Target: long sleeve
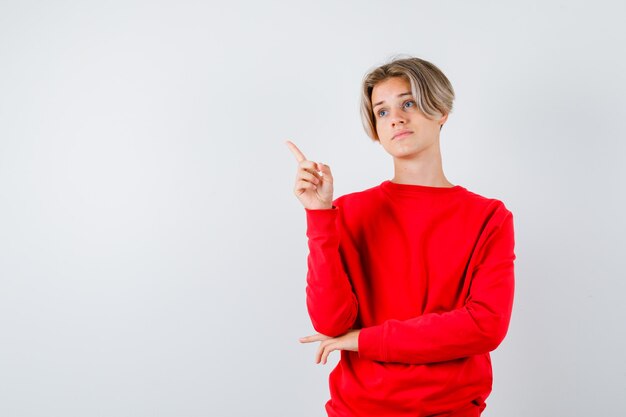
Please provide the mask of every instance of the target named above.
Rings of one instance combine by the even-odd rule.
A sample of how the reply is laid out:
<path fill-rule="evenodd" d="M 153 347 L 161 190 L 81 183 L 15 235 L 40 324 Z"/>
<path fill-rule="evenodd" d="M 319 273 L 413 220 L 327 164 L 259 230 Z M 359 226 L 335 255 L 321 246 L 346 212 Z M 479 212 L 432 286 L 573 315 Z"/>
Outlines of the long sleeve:
<path fill-rule="evenodd" d="M 358 303 L 350 282 L 343 265 L 339 249 L 340 238 L 337 223 L 340 208 L 333 205 L 333 209 L 319 210 L 313 210 L 305 209 L 307 220 L 307 232 L 309 252 L 307 260 L 308 270 L 307 274 L 306 301 L 308 311 L 313 326 L 317 332 L 331 337 L 338 336 L 347 332 L 355 322 L 358 311 Z"/>
<path fill-rule="evenodd" d="M 515 247 L 513 215 L 510 211 L 503 209 L 496 224 L 479 241 L 475 260 L 471 269 L 471 283 L 468 296 L 464 305 L 454 310 L 442 313 L 430 313 L 406 320 L 387 320 L 381 324 L 362 329 L 359 336 L 359 357 L 376 361 L 418 364 L 445 361 L 490 352 L 499 345 L 507 333 L 513 304 Z"/>

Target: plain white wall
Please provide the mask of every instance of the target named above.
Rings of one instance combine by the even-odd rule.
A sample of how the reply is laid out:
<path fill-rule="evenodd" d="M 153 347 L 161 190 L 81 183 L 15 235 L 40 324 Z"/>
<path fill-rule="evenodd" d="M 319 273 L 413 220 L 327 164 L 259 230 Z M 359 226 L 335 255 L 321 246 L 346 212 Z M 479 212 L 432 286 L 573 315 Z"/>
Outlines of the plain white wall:
<path fill-rule="evenodd" d="M 306 243 L 304 210 L 292 193 L 296 162 L 283 141 L 291 138 L 309 158 L 328 163 L 334 172 L 336 196 L 376 185 L 392 176 L 392 159 L 362 131 L 358 111 L 359 84 L 366 71 L 398 53 L 416 55 L 437 64 L 451 80 L 458 98 L 441 138 L 444 170 L 450 180 L 480 194 L 503 200 L 515 215 L 517 298 L 508 337 L 493 355 L 495 383 L 484 416 L 622 416 L 626 414 L 625 237 L 626 74 L 624 6 L 622 1 L 463 2 L 387 1 L 292 2 L 114 1 L 0 1 L 0 416 L 321 416 L 328 396 L 327 376 L 339 357 L 335 352 L 327 366 L 313 364 L 316 345 L 299 345 L 297 338 L 313 332 L 305 307 Z"/>

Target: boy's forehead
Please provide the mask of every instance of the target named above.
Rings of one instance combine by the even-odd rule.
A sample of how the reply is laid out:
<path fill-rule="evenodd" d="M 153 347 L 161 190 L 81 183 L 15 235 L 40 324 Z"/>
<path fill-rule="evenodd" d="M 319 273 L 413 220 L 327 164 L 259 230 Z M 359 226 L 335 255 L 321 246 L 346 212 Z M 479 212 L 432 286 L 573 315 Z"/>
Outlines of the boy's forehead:
<path fill-rule="evenodd" d="M 396 77 L 396 79 L 390 78 L 382 81 L 375 85 L 372 91 L 371 99 L 374 107 L 383 103 L 384 101 L 398 97 L 398 98 L 412 95 L 409 81 Z"/>

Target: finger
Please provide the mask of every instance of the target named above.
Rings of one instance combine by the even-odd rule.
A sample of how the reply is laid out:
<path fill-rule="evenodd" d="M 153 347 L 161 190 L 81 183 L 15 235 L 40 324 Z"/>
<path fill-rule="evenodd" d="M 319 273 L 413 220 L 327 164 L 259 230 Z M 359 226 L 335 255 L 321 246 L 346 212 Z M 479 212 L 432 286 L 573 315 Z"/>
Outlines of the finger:
<path fill-rule="evenodd" d="M 317 163 L 308 160 L 304 160 L 299 163 L 299 170 L 303 170 L 311 173 L 315 175 L 319 175 L 319 171 L 320 172 L 318 168 Z"/>
<path fill-rule="evenodd" d="M 332 174 L 329 166 L 325 164 L 321 163 L 317 163 L 317 168 L 319 173 L 323 176 L 332 176 Z"/>
<path fill-rule="evenodd" d="M 289 148 L 296 158 L 297 162 L 301 162 L 307 159 L 305 157 L 304 155 L 298 148 L 295 144 L 288 140 L 285 142 Z"/>
<path fill-rule="evenodd" d="M 296 173 L 296 181 L 302 176 L 307 177 L 307 174 L 311 174 L 321 182 L 324 178 L 319 174 L 321 173 L 317 170 L 317 166 L 315 162 L 307 160 L 304 160 L 299 163 L 298 169 Z"/>
<path fill-rule="evenodd" d="M 315 358 L 315 363 L 318 364 L 320 363 L 326 343 L 322 342 L 321 342 L 316 351 Z"/>
<path fill-rule="evenodd" d="M 336 341 L 332 338 L 330 338 L 334 340 L 326 340 L 321 342 L 316 352 L 315 358 L 315 362 L 319 364 L 320 363 L 322 362 L 324 357 L 326 356 L 327 357 L 330 352 L 326 352 L 326 350 L 335 345 Z"/>
<path fill-rule="evenodd" d="M 299 170 L 298 173 L 297 180 L 301 180 L 310 182 L 317 185 L 321 182 L 321 181 L 322 180 L 312 173 L 306 170 Z"/>
<path fill-rule="evenodd" d="M 331 338 L 322 334 L 314 334 L 316 335 L 311 335 L 304 337 L 300 338 L 299 340 L 304 343 L 326 340 Z"/>
<path fill-rule="evenodd" d="M 323 351 L 321 359 L 323 365 L 327 363 L 327 359 L 330 353 L 335 350 L 339 349 L 338 345 L 335 343 L 333 343 L 326 346 Z"/>
<path fill-rule="evenodd" d="M 299 195 L 306 191 L 307 189 L 316 190 L 317 186 L 314 184 L 310 182 L 304 181 L 298 181 L 294 189 L 294 194 Z"/>

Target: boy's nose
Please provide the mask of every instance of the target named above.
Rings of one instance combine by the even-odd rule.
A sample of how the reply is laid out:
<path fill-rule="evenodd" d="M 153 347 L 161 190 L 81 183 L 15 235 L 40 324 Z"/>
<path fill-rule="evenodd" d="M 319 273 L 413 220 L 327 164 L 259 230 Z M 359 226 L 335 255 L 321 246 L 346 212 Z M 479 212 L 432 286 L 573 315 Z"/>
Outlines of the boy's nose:
<path fill-rule="evenodd" d="M 406 121 L 406 115 L 400 110 L 394 110 L 396 109 L 392 110 L 390 115 L 392 126 L 396 126 L 399 124 L 404 124 Z"/>
<path fill-rule="evenodd" d="M 392 126 L 402 125 L 405 124 L 406 120 L 403 116 L 392 117 Z"/>

